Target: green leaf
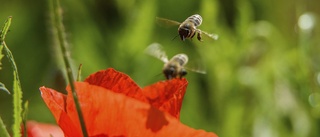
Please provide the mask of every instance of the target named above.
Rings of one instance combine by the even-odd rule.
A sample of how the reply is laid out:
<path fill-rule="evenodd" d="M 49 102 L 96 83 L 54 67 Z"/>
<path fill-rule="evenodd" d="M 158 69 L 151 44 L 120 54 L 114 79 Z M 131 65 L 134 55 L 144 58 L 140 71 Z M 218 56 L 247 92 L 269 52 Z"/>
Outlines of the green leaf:
<path fill-rule="evenodd" d="M 13 133 L 13 137 L 19 137 L 21 136 L 21 132 L 20 130 L 21 126 L 20 125 L 22 121 L 21 115 L 22 109 L 22 91 L 19 77 L 17 68 L 13 56 L 11 52 L 7 46 L 5 42 L 5 38 L 11 24 L 12 17 L 10 16 L 5 22 L 4 26 L 1 30 L 0 39 L 1 46 L 2 46 L 5 52 L 4 53 L 9 60 L 10 63 L 13 69 L 13 73 L 14 77 L 13 82 L 13 101 L 14 109 L 13 114 L 14 122 L 12 127 Z"/>
<path fill-rule="evenodd" d="M 24 108 L 22 114 L 23 127 L 23 131 L 27 131 L 26 121 L 27 121 L 28 107 L 29 104 L 27 100 L 24 104 Z M 24 134 L 25 137 L 27 137 L 27 134 Z"/>
<path fill-rule="evenodd" d="M 0 39 L 0 70 L 1 68 L 1 60 L 4 55 L 2 54 L 3 44 L 5 37 L 8 31 L 9 31 L 9 27 L 11 23 L 11 18 L 12 18 L 11 16 L 9 17 L 8 18 L 5 22 L 3 27 L 1 28 Z"/>
<path fill-rule="evenodd" d="M 12 17 L 10 15 L 6 21 L 5 21 L 4 25 L 1 30 L 0 39 L 1 44 L 4 40 L 6 35 L 9 30 L 10 24 L 11 26 L 11 21 Z"/>
<path fill-rule="evenodd" d="M 14 73 L 14 78 L 15 76 L 13 83 L 13 95 L 14 113 L 14 123 L 12 128 L 13 130 L 13 137 L 21 137 L 20 129 L 21 127 L 20 125 L 22 121 L 21 115 L 22 109 L 22 90 L 20 85 L 20 81 L 17 75 L 18 75 L 16 71 Z"/>
<path fill-rule="evenodd" d="M 78 70 L 77 77 L 76 81 L 81 81 L 81 76 L 82 64 L 80 64 Z"/>
<path fill-rule="evenodd" d="M 4 39 L 5 37 L 7 32 L 8 32 L 10 24 L 11 24 L 11 15 L 5 22 L 3 27 L 1 28 L 0 39 L 0 66 L 1 64 L 1 60 L 4 55 L 2 54 L 2 50 L 4 46 Z M 1 116 L 0 119 L 0 136 L 3 137 L 10 137 L 10 136 L 3 122 Z M 10 94 L 9 90 L 6 88 L 4 84 L 0 82 L 0 90 L 7 92 L 9 94 Z M 0 68 L 1 70 L 1 66 Z"/>
<path fill-rule="evenodd" d="M 2 52 L 4 45 L 4 40 L 6 35 L 9 30 L 9 27 L 11 23 L 11 17 L 12 19 L 11 15 L 5 22 L 3 27 L 1 28 L 0 39 L 0 71 L 1 69 L 1 61 L 4 55 L 3 56 Z"/>
<path fill-rule="evenodd" d="M 9 94 L 10 94 L 9 90 L 6 88 L 4 84 L 0 82 L 0 91 L 4 91 L 8 93 Z"/>
<path fill-rule="evenodd" d="M 0 136 L 3 137 L 10 137 L 10 136 L 6 128 L 6 127 L 3 122 L 1 116 L 0 119 Z"/>
<path fill-rule="evenodd" d="M 1 64 L 2 66 L 1 61 L 4 55 L 2 53 L 3 46 L 0 46 L 0 71 L 1 69 Z"/>

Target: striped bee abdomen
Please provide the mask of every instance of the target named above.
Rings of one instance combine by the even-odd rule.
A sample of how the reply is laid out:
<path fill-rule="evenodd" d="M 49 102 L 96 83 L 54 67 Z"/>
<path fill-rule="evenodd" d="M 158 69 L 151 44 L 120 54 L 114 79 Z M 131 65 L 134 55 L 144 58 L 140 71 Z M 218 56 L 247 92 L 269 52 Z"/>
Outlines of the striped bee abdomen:
<path fill-rule="evenodd" d="M 199 14 L 195 14 L 191 16 L 186 19 L 185 21 L 188 21 L 193 22 L 196 27 L 200 26 L 202 22 L 202 18 Z"/>
<path fill-rule="evenodd" d="M 188 60 L 188 56 L 185 54 L 178 54 L 174 56 L 173 56 L 171 60 L 169 61 L 179 62 L 180 65 L 183 66 L 186 64 L 187 64 Z"/>

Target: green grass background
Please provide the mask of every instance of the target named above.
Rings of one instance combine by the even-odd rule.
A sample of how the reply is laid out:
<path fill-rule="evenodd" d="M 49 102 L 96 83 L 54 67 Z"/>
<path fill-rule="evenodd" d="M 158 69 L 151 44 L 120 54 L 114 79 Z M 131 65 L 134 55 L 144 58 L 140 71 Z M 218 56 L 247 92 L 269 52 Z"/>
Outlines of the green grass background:
<path fill-rule="evenodd" d="M 83 64 L 82 73 L 84 78 L 94 72 L 111 67 L 128 74 L 142 87 L 165 78 L 161 75 L 162 62 L 143 53 L 144 49 L 153 42 L 157 42 L 163 45 L 169 57 L 179 53 L 186 53 L 190 56 L 190 60 L 201 60 L 206 66 L 207 75 L 190 72 L 187 76 L 189 83 L 182 108 L 181 117 L 182 123 L 194 128 L 214 132 L 223 137 L 316 137 L 320 135 L 320 31 L 319 23 L 320 19 L 320 1 L 286 0 L 207 0 L 187 1 L 179 0 L 175 1 L 169 0 L 89 0 L 85 1 L 61 1 L 65 28 L 73 65 L 76 71 L 79 64 Z M 6 38 L 6 42 L 13 54 L 17 63 L 24 95 L 24 100 L 29 100 L 29 118 L 37 121 L 54 123 L 54 119 L 42 100 L 38 88 L 44 85 L 64 92 L 65 83 L 63 79 L 63 65 L 50 22 L 50 15 L 48 1 L 43 1 L 0 0 L 0 20 L 4 22 L 9 15 L 13 17 L 11 28 Z M 199 13 L 203 18 L 203 23 L 199 28 L 206 31 L 219 34 L 219 40 L 204 39 L 202 43 L 195 39 L 183 42 L 178 39 L 172 40 L 177 34 L 177 27 L 169 28 L 162 28 L 154 22 L 157 16 L 176 20 L 181 22 L 194 13 Z M 12 96 L 0 91 L 0 115 L 8 126 L 12 124 Z M 12 90 L 12 70 L 8 61 L 4 57 L 0 74 L 0 81 L 4 83 L 8 89 Z M 307 25 L 311 22 L 311 28 L 303 29 L 301 25 Z M 299 26 L 299 18 L 302 23 Z"/>

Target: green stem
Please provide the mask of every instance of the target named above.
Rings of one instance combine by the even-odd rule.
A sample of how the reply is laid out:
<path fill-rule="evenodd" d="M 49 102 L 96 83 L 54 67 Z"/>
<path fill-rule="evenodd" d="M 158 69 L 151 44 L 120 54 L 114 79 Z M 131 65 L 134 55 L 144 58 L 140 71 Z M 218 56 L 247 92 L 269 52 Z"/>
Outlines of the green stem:
<path fill-rule="evenodd" d="M 17 67 L 12 54 L 5 42 L 4 40 L 11 24 L 12 17 L 10 15 L 6 21 L 4 26 L 2 29 L 0 36 L 0 45 L 4 47 L 3 48 L 5 52 L 5 54 L 9 61 L 13 69 L 14 80 L 13 81 L 13 105 L 14 107 L 13 112 L 14 118 L 14 122 L 12 126 L 13 132 L 13 137 L 20 137 L 21 135 L 21 125 L 22 117 L 21 119 L 22 103 L 22 94 L 23 94 L 19 77 Z"/>
<path fill-rule="evenodd" d="M 81 81 L 81 76 L 82 64 L 80 64 L 78 69 L 77 80 L 77 81 Z"/>
<path fill-rule="evenodd" d="M 6 128 L 4 123 L 3 122 L 2 118 L 0 116 L 0 136 L 3 137 L 10 137 L 10 136 Z"/>
<path fill-rule="evenodd" d="M 67 75 L 69 81 L 73 96 L 75 105 L 78 113 L 79 120 L 81 125 L 82 133 L 84 137 L 88 137 L 88 135 L 85 124 L 81 109 L 74 83 L 74 79 L 70 63 L 69 58 L 70 54 L 67 49 L 67 43 L 65 39 L 64 29 L 63 27 L 61 14 L 60 11 L 60 5 L 59 0 L 54 0 L 56 1 L 52 1 L 54 20 L 54 23 L 53 23 L 57 31 L 58 38 L 59 40 L 59 44 L 63 55 L 63 59 L 65 64 Z"/>

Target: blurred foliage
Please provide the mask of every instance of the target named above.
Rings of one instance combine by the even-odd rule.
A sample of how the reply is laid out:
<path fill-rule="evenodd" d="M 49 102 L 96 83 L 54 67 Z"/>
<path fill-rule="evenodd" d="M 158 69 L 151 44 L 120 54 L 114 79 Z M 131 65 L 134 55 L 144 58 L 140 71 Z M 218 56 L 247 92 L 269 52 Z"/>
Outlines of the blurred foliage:
<path fill-rule="evenodd" d="M 162 62 L 144 54 L 144 49 L 153 42 L 158 42 L 163 45 L 169 57 L 182 52 L 187 53 L 191 59 L 201 59 L 206 66 L 207 75 L 189 72 L 187 76 L 189 83 L 181 114 L 181 121 L 187 125 L 199 129 L 203 129 L 217 133 L 220 137 L 258 136 L 269 137 L 315 137 L 320 135 L 320 55 L 320 44 L 319 9 L 320 1 L 286 0 L 281 1 L 269 0 L 201 0 L 197 1 L 141 0 L 122 1 L 118 0 L 93 0 L 89 1 L 61 1 L 66 31 L 75 71 L 81 62 L 83 77 L 102 69 L 112 67 L 129 75 L 142 87 L 165 78 L 161 75 Z M 65 84 L 63 66 L 59 50 L 54 48 L 57 43 L 53 37 L 53 33 L 47 1 L 9 1 L 1 0 L 0 11 L 0 19 L 4 20 L 9 16 L 13 17 L 11 28 L 6 38 L 6 42 L 9 46 L 14 56 L 18 67 L 25 100 L 29 100 L 29 111 L 28 118 L 44 122 L 54 122 L 53 118 L 41 99 L 38 88 L 44 85 L 64 92 Z M 177 27 L 169 28 L 162 28 L 155 23 L 155 17 L 162 17 L 182 22 L 189 16 L 198 12 L 204 19 L 202 24 L 199 28 L 206 31 L 219 34 L 219 40 L 204 39 L 204 43 L 194 40 L 181 41 L 177 38 L 172 40 L 177 34 Z M 0 91 L 0 115 L 8 126 L 12 124 L 12 96 Z M 12 71 L 7 60 L 3 59 L 0 74 L 0 81 L 6 85 L 8 89 L 12 89 Z"/>

